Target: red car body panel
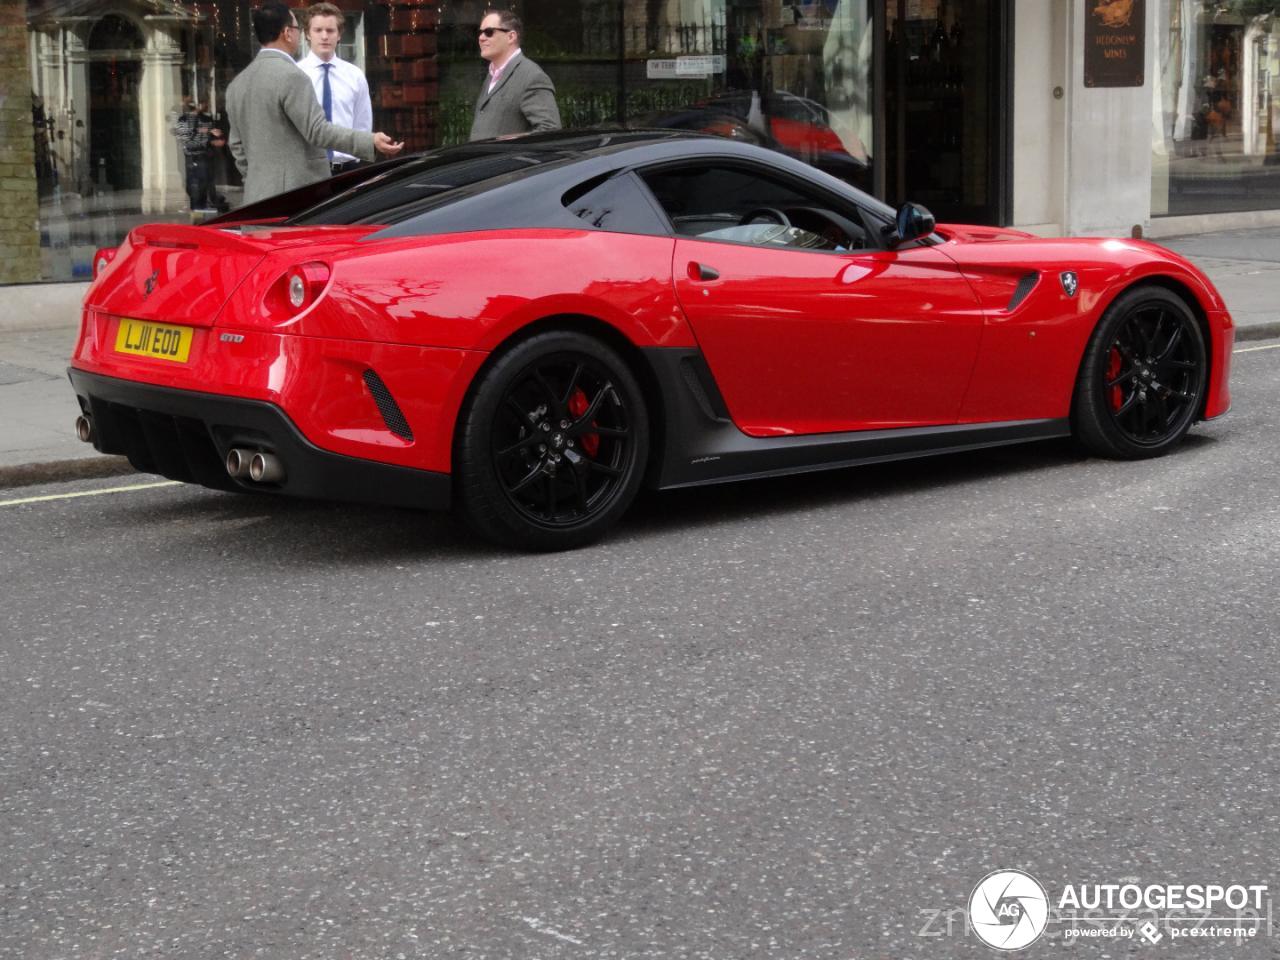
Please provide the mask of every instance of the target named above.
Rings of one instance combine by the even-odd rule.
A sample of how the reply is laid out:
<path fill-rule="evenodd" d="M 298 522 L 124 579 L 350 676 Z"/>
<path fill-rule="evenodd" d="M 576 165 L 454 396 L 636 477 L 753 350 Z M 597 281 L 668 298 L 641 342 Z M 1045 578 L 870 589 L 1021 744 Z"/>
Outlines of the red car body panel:
<path fill-rule="evenodd" d="M 982 339 L 983 315 L 972 290 L 952 260 L 934 248 L 824 255 L 680 238 L 676 241 L 675 288 L 736 424 L 749 436 L 774 436 L 955 423 Z M 720 272 L 716 281 L 696 280 L 698 263 Z"/>
<path fill-rule="evenodd" d="M 284 228 L 256 231 L 245 238 L 232 231 L 178 226 L 138 228 L 86 297 L 85 320 L 72 364 L 87 371 L 156 385 L 268 401 L 283 409 L 311 443 L 336 453 L 434 471 L 450 470 L 453 426 L 469 385 L 490 350 L 531 322 L 555 316 L 585 316 L 606 322 L 639 346 L 696 346 L 670 283 L 671 238 L 537 230 L 390 241 L 365 246 L 355 241 L 375 228 Z M 197 327 L 188 364 L 116 353 L 113 345 L 121 316 Z M 308 262 L 324 262 L 332 273 L 318 301 L 288 319 L 272 316 L 262 304 L 291 267 Z M 359 380 L 364 370 L 375 369 L 401 404 L 415 436 L 411 443 L 390 432 Z M 146 280 L 158 271 L 152 294 L 146 294 Z M 471 282 L 443 282 L 463 276 Z"/>
<path fill-rule="evenodd" d="M 690 346 L 694 344 L 670 286 L 671 238 L 543 229 L 412 238 L 357 244 L 317 257 L 333 269 L 326 297 L 291 321 L 271 325 L 303 335 L 465 349 L 491 350 L 529 322 L 558 315 L 582 315 L 604 321 L 639 345 Z M 274 268 L 259 271 L 260 279 L 246 283 L 233 294 L 218 325 L 230 327 L 255 326 L 265 321 L 258 307 L 272 281 L 299 260 L 287 247 L 266 263 Z"/>
<path fill-rule="evenodd" d="M 1087 340 L 1107 307 L 1119 294 L 1142 279 L 1170 283 L 1194 299 L 1206 323 L 1210 368 L 1204 418 L 1209 419 L 1224 414 L 1231 404 L 1228 385 L 1234 326 L 1223 300 L 1201 271 L 1184 258 L 1155 244 L 1134 240 L 1073 238 L 1046 240 L 1015 231 L 946 225 L 938 231 L 950 240 L 939 249 L 954 260 L 974 287 L 986 317 L 982 349 L 959 420 L 966 423 L 1068 416 L 1076 376 Z M 1018 280 L 1033 270 L 1041 273 L 1034 290 L 1012 310 L 1007 309 Z M 1057 275 L 1070 268 L 1079 278 L 1078 296 L 1068 296 Z"/>
<path fill-rule="evenodd" d="M 153 385 L 267 402 L 280 407 L 311 443 L 335 453 L 409 467 L 447 472 L 450 467 L 453 424 L 467 387 L 487 356 L 485 352 L 251 331 L 228 334 L 239 339 L 222 340 L 222 330 L 196 330 L 188 363 L 181 365 L 154 358 L 127 356 L 113 352 L 120 316 L 89 309 L 72 358 L 73 366 L 84 371 Z M 361 381 L 364 370 L 373 368 L 396 396 L 415 436 L 412 443 L 390 431 Z"/>

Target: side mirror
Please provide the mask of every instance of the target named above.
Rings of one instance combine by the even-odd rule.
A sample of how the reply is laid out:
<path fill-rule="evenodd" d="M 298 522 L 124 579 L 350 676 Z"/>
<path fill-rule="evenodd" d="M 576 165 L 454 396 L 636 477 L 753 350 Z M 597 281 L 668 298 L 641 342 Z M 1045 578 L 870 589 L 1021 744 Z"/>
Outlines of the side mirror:
<path fill-rule="evenodd" d="M 936 224 L 933 214 L 921 204 L 906 202 L 898 209 L 894 226 L 884 229 L 891 249 L 903 244 L 929 235 L 934 231 Z"/>

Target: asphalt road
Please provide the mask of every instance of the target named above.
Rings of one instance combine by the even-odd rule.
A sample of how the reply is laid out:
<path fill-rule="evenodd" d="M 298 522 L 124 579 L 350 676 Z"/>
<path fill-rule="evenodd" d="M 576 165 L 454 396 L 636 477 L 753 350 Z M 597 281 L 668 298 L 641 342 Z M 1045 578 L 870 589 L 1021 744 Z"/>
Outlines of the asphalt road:
<path fill-rule="evenodd" d="M 1280 556 L 1280 350 L 1273 341 L 1236 354 L 1233 413 L 1197 429 L 1175 456 L 1137 464 L 1086 460 L 1059 443 L 646 498 L 606 544 L 558 557 L 512 555 L 477 544 L 447 516 L 236 496 L 171 485 L 114 492 L 122 478 L 0 492 L 0 884 L 0 957 L 57 957 L 876 958 L 995 957 L 956 921 L 977 881 L 998 866 L 1026 869 L 1051 891 L 1086 882 L 1265 884 L 1280 897 L 1280 733 L 1277 566 Z M 1243 940 L 1071 941 L 1054 925 L 1025 955 L 1280 957 L 1280 935 Z"/>

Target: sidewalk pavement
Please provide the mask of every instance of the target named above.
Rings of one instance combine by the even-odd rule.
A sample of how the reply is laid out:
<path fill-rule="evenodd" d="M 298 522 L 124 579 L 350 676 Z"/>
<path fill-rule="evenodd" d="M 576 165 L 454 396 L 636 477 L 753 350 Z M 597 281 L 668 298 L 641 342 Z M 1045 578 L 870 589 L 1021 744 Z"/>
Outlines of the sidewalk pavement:
<path fill-rule="evenodd" d="M 75 439 L 73 423 L 80 410 L 66 377 L 66 366 L 77 335 L 81 302 L 87 283 L 0 287 L 0 488 L 86 477 L 132 473 L 124 458 L 99 456 L 92 446 Z M 1188 257 L 1206 273 L 1222 293 L 1237 325 L 1237 341 L 1280 337 L 1280 226 L 1162 239 L 1159 243 Z"/>

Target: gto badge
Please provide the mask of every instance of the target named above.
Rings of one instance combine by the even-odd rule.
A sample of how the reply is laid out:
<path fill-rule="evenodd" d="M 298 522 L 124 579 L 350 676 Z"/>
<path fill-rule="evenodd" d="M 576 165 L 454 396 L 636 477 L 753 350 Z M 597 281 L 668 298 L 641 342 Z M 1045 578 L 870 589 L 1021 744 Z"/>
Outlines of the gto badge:
<path fill-rule="evenodd" d="M 154 290 L 158 280 L 159 273 L 158 269 L 151 273 L 145 282 L 144 287 L 145 289 L 144 298 L 150 295 Z"/>
<path fill-rule="evenodd" d="M 1064 271 L 1060 273 L 1060 280 L 1063 288 L 1068 297 L 1074 298 L 1078 290 L 1079 283 L 1077 275 L 1074 271 Z"/>

